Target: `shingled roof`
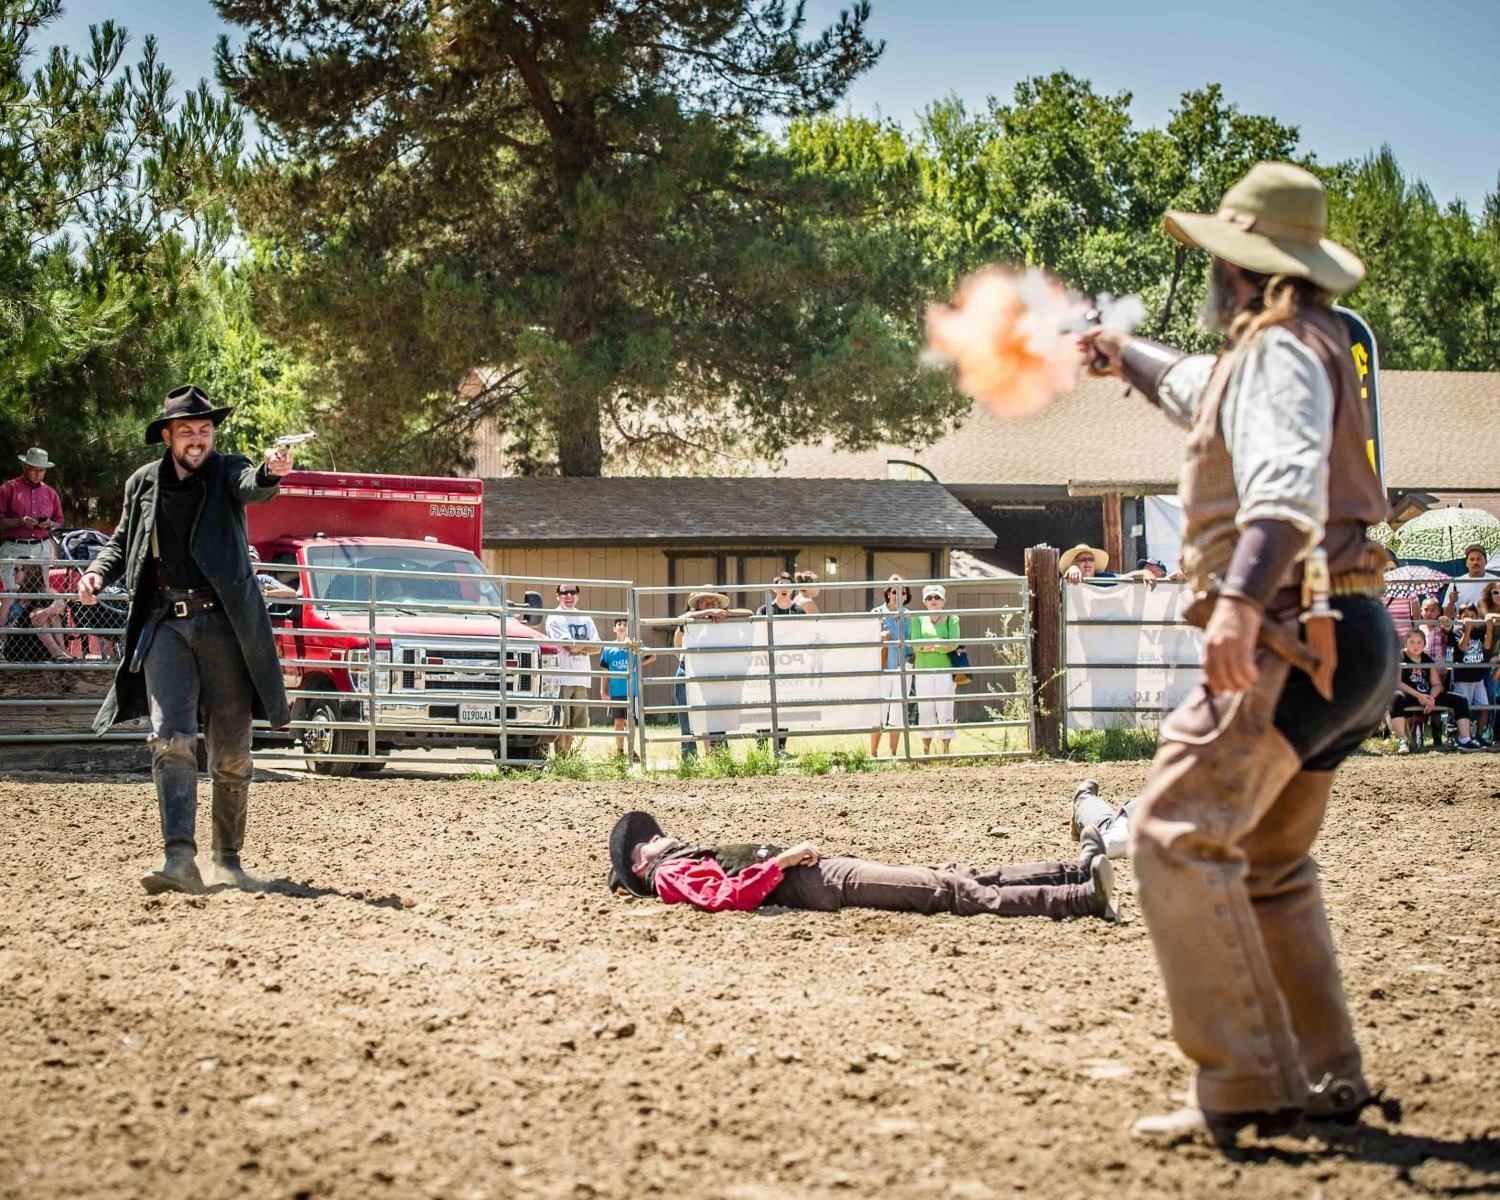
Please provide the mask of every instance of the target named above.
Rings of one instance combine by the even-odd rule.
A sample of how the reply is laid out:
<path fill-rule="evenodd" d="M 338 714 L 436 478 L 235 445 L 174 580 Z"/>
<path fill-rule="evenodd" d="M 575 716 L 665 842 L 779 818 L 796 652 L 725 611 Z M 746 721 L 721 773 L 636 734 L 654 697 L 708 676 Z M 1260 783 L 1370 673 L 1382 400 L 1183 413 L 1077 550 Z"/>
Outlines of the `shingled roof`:
<path fill-rule="evenodd" d="M 882 479 L 656 478 L 485 478 L 484 543 L 486 547 L 539 544 L 600 545 L 842 544 L 876 547 L 935 547 L 990 548 L 996 536 L 940 484 Z"/>
<path fill-rule="evenodd" d="M 1076 390 L 1032 417 L 1007 421 L 979 404 L 955 431 L 926 448 L 885 445 L 868 452 L 852 453 L 827 444 L 793 447 L 783 468 L 766 468 L 768 473 L 815 478 L 880 478 L 888 475 L 888 459 L 916 461 L 961 495 L 966 488 L 1064 488 L 1068 485 L 1113 483 L 1126 493 L 1175 490 L 1184 433 L 1136 395 L 1126 395 L 1119 381 L 1085 379 Z M 1385 371 L 1380 375 L 1388 486 L 1395 489 L 1454 492 L 1500 489 L 1500 459 L 1480 447 L 1500 444 L 1500 373 Z"/>

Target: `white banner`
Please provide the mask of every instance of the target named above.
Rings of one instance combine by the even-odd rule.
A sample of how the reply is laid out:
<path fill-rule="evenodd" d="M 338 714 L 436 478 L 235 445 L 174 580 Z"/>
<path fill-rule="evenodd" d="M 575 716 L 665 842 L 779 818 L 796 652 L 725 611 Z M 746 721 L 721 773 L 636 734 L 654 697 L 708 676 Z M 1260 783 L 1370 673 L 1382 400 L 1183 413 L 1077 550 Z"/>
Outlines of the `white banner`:
<path fill-rule="evenodd" d="M 1064 585 L 1064 660 L 1066 667 L 1066 729 L 1073 730 L 1100 729 L 1115 726 L 1155 725 L 1201 681 L 1202 631 L 1182 622 L 1181 610 L 1191 601 L 1192 593 L 1184 584 L 1161 583 L 1153 591 L 1136 582 L 1114 583 Z"/>
<path fill-rule="evenodd" d="M 774 620 L 777 720 L 780 728 L 876 728 L 880 726 L 880 623 L 877 617 L 836 619 L 802 616 Z M 689 707 L 729 705 L 733 708 L 690 712 L 691 728 L 697 735 L 771 729 L 769 658 L 766 620 L 691 623 L 685 630 L 686 695 Z M 869 671 L 870 675 L 826 678 L 826 673 Z M 692 653 L 711 648 L 718 653 Z"/>

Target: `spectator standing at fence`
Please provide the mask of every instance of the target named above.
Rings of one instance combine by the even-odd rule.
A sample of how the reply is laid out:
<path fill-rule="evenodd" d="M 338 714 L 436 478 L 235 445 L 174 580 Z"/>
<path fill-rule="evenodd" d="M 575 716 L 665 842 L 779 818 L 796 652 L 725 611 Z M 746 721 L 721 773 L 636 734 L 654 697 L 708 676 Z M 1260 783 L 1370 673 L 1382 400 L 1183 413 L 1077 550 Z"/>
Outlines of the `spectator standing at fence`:
<path fill-rule="evenodd" d="M 1444 594 L 1443 609 L 1445 615 L 1452 618 L 1461 604 L 1477 604 L 1489 583 L 1498 578 L 1486 570 L 1487 552 L 1482 544 L 1474 543 L 1465 548 L 1466 574 L 1455 578 L 1449 585 Z"/>
<path fill-rule="evenodd" d="M 709 620 L 719 623 L 730 617 L 745 618 L 752 616 L 750 609 L 729 609 L 729 597 L 719 592 L 700 591 L 689 594 L 687 610 L 681 616 L 679 626 L 674 634 L 673 644 L 678 653 L 678 664 L 675 674 L 674 703 L 678 708 L 681 756 L 687 758 L 696 756 L 699 748 L 692 734 L 690 715 L 687 711 L 685 629 L 692 621 Z M 721 735 L 710 735 L 705 741 L 705 750 L 726 748 L 727 743 Z"/>
<path fill-rule="evenodd" d="M 939 754 L 948 754 L 955 731 L 954 719 L 956 686 L 950 655 L 960 644 L 960 625 L 957 614 L 944 612 L 946 593 L 942 585 L 928 584 L 922 590 L 923 613 L 915 617 L 911 629 L 913 648 L 913 690 L 918 703 L 918 723 L 921 730 L 922 754 L 929 754 L 934 735 L 939 743 Z"/>
<path fill-rule="evenodd" d="M 796 615 L 805 615 L 805 611 L 796 601 L 794 594 L 795 577 L 792 572 L 782 571 L 773 577 L 771 587 L 772 599 L 757 609 L 755 615 L 770 619 Z M 786 753 L 787 736 L 776 736 L 776 754 L 781 755 Z M 774 631 L 767 630 L 768 643 L 774 639 Z M 768 735 L 768 729 L 757 732 Z"/>
<path fill-rule="evenodd" d="M 903 715 L 906 699 L 904 687 L 907 675 L 903 668 L 904 659 L 911 654 L 912 619 L 908 612 L 912 594 L 900 574 L 889 576 L 883 603 L 870 610 L 881 619 L 881 698 L 882 726 L 887 731 L 888 753 L 896 757 L 900 733 L 905 723 Z M 871 757 L 879 757 L 881 727 L 871 731 L 870 751 Z"/>
<path fill-rule="evenodd" d="M 63 512 L 59 493 L 45 482 L 46 472 L 55 465 L 43 448 L 33 447 L 17 457 L 22 464 L 21 474 L 0 484 L 0 532 L 5 540 L 0 545 L 0 559 L 27 559 L 47 564 L 52 560 L 52 531 L 62 525 Z M 28 590 L 18 587 L 19 566 L 7 565 L 3 570 L 4 585 L 7 591 Z"/>
<path fill-rule="evenodd" d="M 820 577 L 812 570 L 799 570 L 794 572 L 794 581 L 798 589 L 791 602 L 806 614 L 813 615 L 819 612 L 817 600 L 821 590 L 816 586 Z"/>
<path fill-rule="evenodd" d="M 559 688 L 560 727 L 565 731 L 589 726 L 589 703 L 591 658 L 599 652 L 599 634 L 592 617 L 578 613 L 579 585 L 565 581 L 556 586 L 558 606 L 547 618 L 545 628 L 547 638 L 558 643 L 561 653 Z M 572 753 L 575 736 L 565 732 L 556 739 L 555 753 L 560 756 Z"/>
<path fill-rule="evenodd" d="M 146 716 L 165 852 L 164 864 L 140 881 L 148 893 L 203 890 L 196 861 L 197 739 L 201 714 L 212 781 L 213 860 L 222 873 L 239 884 L 251 772 L 251 721 L 256 716 L 281 729 L 291 718 L 266 605 L 252 574 L 245 533 L 245 505 L 270 501 L 293 464 L 291 447 L 268 448 L 261 463 L 214 451 L 215 429 L 233 407 L 215 407 L 202 391 L 190 385 L 167 395 L 161 416 L 146 426 L 146 446 L 166 450 L 160 459 L 137 470 L 126 483 L 123 516 L 112 537 L 78 580 L 78 599 L 91 606 L 102 589 L 123 575 L 130 597 L 123 654 L 112 687 L 93 724 L 100 734 L 116 722 Z"/>
<path fill-rule="evenodd" d="M 1202 322 L 1226 338 L 1222 355 L 1194 356 L 1114 330 L 1089 330 L 1079 340 L 1094 373 L 1119 375 L 1178 424 L 1190 429 L 1182 475 L 1184 567 L 1200 600 L 1189 611 L 1204 631 L 1204 683 L 1163 722 L 1139 811 L 1132 845 L 1141 906 L 1164 981 L 1175 1041 L 1198 1066 L 1187 1106 L 1136 1123 L 1135 1136 L 1164 1144 L 1203 1139 L 1227 1146 L 1247 1127 L 1267 1136 L 1292 1128 L 1304 1115 L 1352 1122 L 1374 1101 L 1349 1014 L 1311 849 L 1322 823 L 1338 766 L 1372 733 L 1389 702 L 1398 659 L 1383 606 L 1383 556 L 1365 532 L 1387 514 L 1389 501 L 1367 454 L 1372 422 L 1349 351 L 1349 331 L 1331 307 L 1331 296 L 1354 290 L 1365 274 L 1359 258 L 1326 238 L 1327 196 L 1318 177 L 1290 163 L 1258 163 L 1226 193 L 1217 213 L 1168 213 L 1168 233 L 1213 255 Z"/>
<path fill-rule="evenodd" d="M 1136 568 L 1124 577 L 1143 583 L 1149 591 L 1154 589 L 1159 581 L 1180 582 L 1186 578 L 1180 569 L 1169 572 L 1164 563 L 1155 559 L 1142 558 L 1137 560 Z"/>
<path fill-rule="evenodd" d="M 609 676 L 600 678 L 601 698 L 608 703 L 608 715 L 612 719 L 617 735 L 615 741 L 617 754 L 623 755 L 625 751 L 625 732 L 627 728 L 628 707 L 633 705 L 639 690 L 639 668 L 655 661 L 656 654 L 646 654 L 643 658 L 630 643 L 628 618 L 618 616 L 613 623 L 615 644 L 603 647 L 600 653 L 600 667 L 610 672 Z M 639 761 L 639 753 L 632 752 L 633 761 Z"/>
<path fill-rule="evenodd" d="M 1451 690 L 1464 698 L 1470 708 L 1473 719 L 1473 740 L 1483 743 L 1490 715 L 1484 708 L 1489 702 L 1486 679 L 1490 672 L 1488 665 L 1492 655 L 1497 625 L 1482 619 L 1477 604 L 1467 603 L 1460 606 L 1452 633 L 1455 664 L 1467 664 L 1452 669 Z"/>
<path fill-rule="evenodd" d="M 1110 560 L 1107 551 L 1081 543 L 1063 553 L 1059 558 L 1059 574 L 1064 582 L 1076 584 L 1088 579 L 1117 577 L 1107 570 Z"/>
<path fill-rule="evenodd" d="M 1471 714 L 1468 701 L 1456 692 L 1446 687 L 1440 671 L 1435 668 L 1433 657 L 1426 652 L 1424 639 L 1420 630 L 1412 630 L 1407 637 L 1401 664 L 1397 694 L 1389 712 L 1392 729 L 1398 739 L 1397 754 L 1408 754 L 1407 719 L 1411 716 L 1432 716 L 1439 709 L 1445 709 L 1453 714 L 1459 733 L 1455 748 L 1463 752 L 1482 751 L 1483 746 L 1471 738 Z"/>

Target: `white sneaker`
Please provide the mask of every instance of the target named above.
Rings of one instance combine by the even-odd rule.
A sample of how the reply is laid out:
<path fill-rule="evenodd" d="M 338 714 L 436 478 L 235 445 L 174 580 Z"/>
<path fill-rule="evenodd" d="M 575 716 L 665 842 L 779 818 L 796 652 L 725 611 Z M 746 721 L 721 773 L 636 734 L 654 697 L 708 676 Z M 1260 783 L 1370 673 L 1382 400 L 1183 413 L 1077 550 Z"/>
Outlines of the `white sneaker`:
<path fill-rule="evenodd" d="M 1411 752 L 1407 739 L 1403 738 L 1398 740 L 1395 753 L 1404 755 Z"/>

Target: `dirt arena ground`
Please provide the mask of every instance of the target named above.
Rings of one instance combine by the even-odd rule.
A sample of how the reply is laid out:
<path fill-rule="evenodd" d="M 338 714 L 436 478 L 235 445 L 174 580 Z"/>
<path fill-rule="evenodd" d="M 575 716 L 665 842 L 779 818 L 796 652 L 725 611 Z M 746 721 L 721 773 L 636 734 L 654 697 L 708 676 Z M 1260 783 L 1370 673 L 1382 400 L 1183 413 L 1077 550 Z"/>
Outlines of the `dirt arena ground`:
<path fill-rule="evenodd" d="M 1295 1136 L 1233 1155 L 1145 1150 L 1127 1140 L 1128 1123 L 1184 1087 L 1143 925 L 904 916 L 866 912 L 709 915 L 605 895 L 605 834 L 621 810 L 649 806 L 673 829 L 713 839 L 799 839 L 887 860 L 1018 861 L 1067 853 L 1066 796 L 1081 770 L 1064 763 L 799 779 L 592 784 L 497 784 L 408 778 L 321 782 L 294 771 L 256 784 L 247 863 L 277 882 L 269 893 L 146 898 L 135 880 L 155 853 L 154 802 L 144 782 L 0 781 L 0 1195 L 8 1197 L 728 1197 L 1345 1197 L 1458 1196 L 1500 1193 L 1500 933 L 1496 932 L 1500 758 L 1356 759 L 1341 781 L 1320 853 L 1354 1012 L 1373 1074 L 1406 1103 L 1406 1119 L 1330 1141 Z M 1130 794 L 1143 765 L 1094 767 L 1108 794 Z"/>

